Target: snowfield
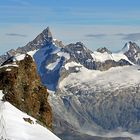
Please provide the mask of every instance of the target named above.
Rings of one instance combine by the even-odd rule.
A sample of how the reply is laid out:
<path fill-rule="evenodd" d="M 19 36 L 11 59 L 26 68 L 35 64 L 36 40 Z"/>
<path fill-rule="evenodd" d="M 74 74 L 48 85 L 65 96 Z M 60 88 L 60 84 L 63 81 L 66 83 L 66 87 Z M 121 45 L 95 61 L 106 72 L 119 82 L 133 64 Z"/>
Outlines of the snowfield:
<path fill-rule="evenodd" d="M 35 119 L 22 112 L 16 108 L 8 102 L 6 102 L 0 101 L 0 137 L 2 140 L 2 137 L 7 140 L 61 140 L 50 131 L 42 126 L 38 124 L 37 124 Z M 25 121 L 24 119 L 29 119 L 29 117 L 32 123 L 31 125 L 30 123 Z M 3 93 L 2 95 L 2 91 L 0 91 L 0 99 L 2 99 Z"/>
<path fill-rule="evenodd" d="M 57 66 L 60 61 L 60 58 L 55 61 L 57 62 L 51 63 L 45 67 L 48 68 L 46 69 L 52 70 Z"/>
<path fill-rule="evenodd" d="M 111 88 L 109 89 L 114 89 L 122 87 L 133 86 L 138 83 L 140 83 L 140 73 L 139 66 L 124 66 L 122 67 L 113 67 L 107 71 L 91 70 L 84 68 L 86 67 L 81 67 L 79 72 L 77 73 L 72 73 L 67 77 L 62 80 L 59 85 L 60 90 L 61 89 L 66 89 L 64 88 L 68 85 L 70 85 L 71 87 L 79 85 L 81 86 L 81 88 L 85 89 L 87 85 L 91 87 L 96 87 L 94 88 L 100 87 L 106 89 Z M 69 65 L 70 68 L 70 64 L 66 64 L 66 69 Z M 74 66 L 73 62 L 72 64 L 71 62 L 72 66 Z M 75 64 L 76 67 L 79 64 Z M 81 77 L 82 75 L 82 79 Z"/>
<path fill-rule="evenodd" d="M 133 64 L 122 52 L 109 54 L 109 53 L 106 52 L 102 53 L 94 51 L 92 54 L 91 54 L 94 60 L 94 61 L 99 62 L 105 62 L 107 60 L 113 60 L 117 62 L 122 59 L 126 60 L 127 61 L 132 64 Z"/>
<path fill-rule="evenodd" d="M 74 62 L 70 62 L 65 64 L 65 69 L 68 70 L 69 70 L 70 67 L 77 67 L 75 66 L 79 67 L 77 66 L 81 67 L 83 66 L 79 63 Z"/>

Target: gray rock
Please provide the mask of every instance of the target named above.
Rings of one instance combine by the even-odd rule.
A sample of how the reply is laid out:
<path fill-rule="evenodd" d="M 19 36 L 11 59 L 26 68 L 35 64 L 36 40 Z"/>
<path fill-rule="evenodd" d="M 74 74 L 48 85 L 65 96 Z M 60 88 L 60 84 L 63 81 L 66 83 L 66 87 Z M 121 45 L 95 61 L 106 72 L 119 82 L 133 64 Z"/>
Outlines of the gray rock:
<path fill-rule="evenodd" d="M 126 43 L 123 49 L 121 50 L 124 50 L 124 54 L 128 57 L 129 60 L 135 64 L 136 64 L 140 65 L 140 48 L 136 43 L 129 41 L 131 42 Z"/>

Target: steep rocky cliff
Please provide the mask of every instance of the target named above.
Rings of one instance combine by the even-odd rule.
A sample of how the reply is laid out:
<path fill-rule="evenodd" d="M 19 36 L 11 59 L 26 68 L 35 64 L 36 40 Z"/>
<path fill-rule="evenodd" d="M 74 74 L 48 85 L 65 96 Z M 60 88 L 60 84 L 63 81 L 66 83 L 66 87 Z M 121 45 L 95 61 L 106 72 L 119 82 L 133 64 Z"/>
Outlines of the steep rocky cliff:
<path fill-rule="evenodd" d="M 140 47 L 134 42 L 129 41 L 131 42 L 126 43 L 122 50 L 123 53 L 127 56 L 130 61 L 131 61 L 135 64 L 136 64 L 140 65 Z"/>
<path fill-rule="evenodd" d="M 45 88 L 41 85 L 40 80 L 36 72 L 36 67 L 33 61 L 32 57 L 26 54 L 23 60 L 14 62 L 11 62 L 11 64 L 7 64 L 1 67 L 0 68 L 0 90 L 3 90 L 4 95 L 3 100 L 5 100 L 9 102 L 16 107 L 22 111 L 25 112 L 31 116 L 32 116 L 45 126 L 46 126 L 50 129 L 51 129 L 52 121 L 52 117 L 51 108 L 47 100 L 48 100 L 48 95 L 49 95 L 46 88 Z"/>

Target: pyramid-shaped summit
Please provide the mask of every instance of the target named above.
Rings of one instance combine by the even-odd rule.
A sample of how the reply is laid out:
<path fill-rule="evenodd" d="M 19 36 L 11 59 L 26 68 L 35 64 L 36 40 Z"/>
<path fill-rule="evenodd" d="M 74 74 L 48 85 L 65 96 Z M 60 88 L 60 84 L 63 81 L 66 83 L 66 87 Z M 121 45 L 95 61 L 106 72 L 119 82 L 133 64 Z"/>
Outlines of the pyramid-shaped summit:
<path fill-rule="evenodd" d="M 24 47 L 24 48 L 37 49 L 43 46 L 45 46 L 51 44 L 53 40 L 52 34 L 49 27 L 48 27 L 44 30 L 43 31 L 43 32 L 38 35 L 34 40 L 30 42 L 25 46 Z"/>
<path fill-rule="evenodd" d="M 128 41 L 130 42 L 127 42 L 121 51 L 121 53 L 125 54 L 129 60 L 135 64 L 136 64 L 140 65 L 140 47 L 134 42 Z"/>

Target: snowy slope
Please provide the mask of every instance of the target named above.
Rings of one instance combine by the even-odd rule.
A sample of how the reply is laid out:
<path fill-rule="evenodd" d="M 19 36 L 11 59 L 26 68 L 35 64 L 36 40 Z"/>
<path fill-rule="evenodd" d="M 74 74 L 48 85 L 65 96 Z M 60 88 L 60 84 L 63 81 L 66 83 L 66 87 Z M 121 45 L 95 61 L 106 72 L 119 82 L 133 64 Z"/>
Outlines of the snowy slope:
<path fill-rule="evenodd" d="M 70 55 L 67 53 L 60 50 L 62 49 L 56 46 L 52 43 L 47 46 L 45 46 L 38 50 L 34 53 L 33 58 L 36 64 L 38 73 L 39 73 L 41 80 L 42 84 L 46 86 L 49 90 L 55 91 L 56 89 L 57 84 L 59 79 L 59 73 L 62 66 L 65 60 L 70 59 Z"/>
<path fill-rule="evenodd" d="M 113 60 L 117 62 L 122 59 L 126 60 L 127 61 L 132 64 L 132 63 L 122 52 L 118 53 L 113 53 L 111 54 L 107 52 L 102 53 L 95 51 L 91 54 L 92 56 L 94 61 L 99 62 L 105 62 L 107 60 Z"/>
<path fill-rule="evenodd" d="M 122 86 L 129 86 L 129 87 L 134 85 L 138 83 L 140 83 L 140 75 L 139 77 L 140 71 L 138 70 L 140 67 L 138 66 L 125 66 L 121 67 L 118 67 L 112 68 L 107 71 L 90 70 L 83 67 L 81 67 L 79 72 L 77 73 L 72 73 L 67 77 L 62 80 L 59 85 L 60 90 L 68 85 L 74 86 L 81 85 L 81 87 L 85 88 L 88 83 L 88 87 L 95 87 L 95 89 L 97 85 L 102 88 L 107 88 L 105 89 L 112 88 L 118 88 Z M 68 65 L 67 63 L 66 66 Z M 79 64 L 75 65 L 76 66 Z M 84 78 L 81 78 L 82 77 Z"/>
<path fill-rule="evenodd" d="M 38 124 L 37 124 L 35 119 L 22 112 L 16 108 L 8 102 L 6 102 L 0 101 L 0 138 L 2 138 L 2 137 L 6 139 L 15 140 L 61 140 L 46 128 Z M 31 124 L 28 122 L 24 121 L 23 117 L 24 118 L 29 118 L 32 120 L 32 124 Z M 2 91 L 0 91 L 0 99 L 2 99 Z"/>
<path fill-rule="evenodd" d="M 60 61 L 60 59 L 57 59 L 56 62 L 51 63 L 45 67 L 47 68 L 45 69 L 53 70 L 57 65 Z"/>

